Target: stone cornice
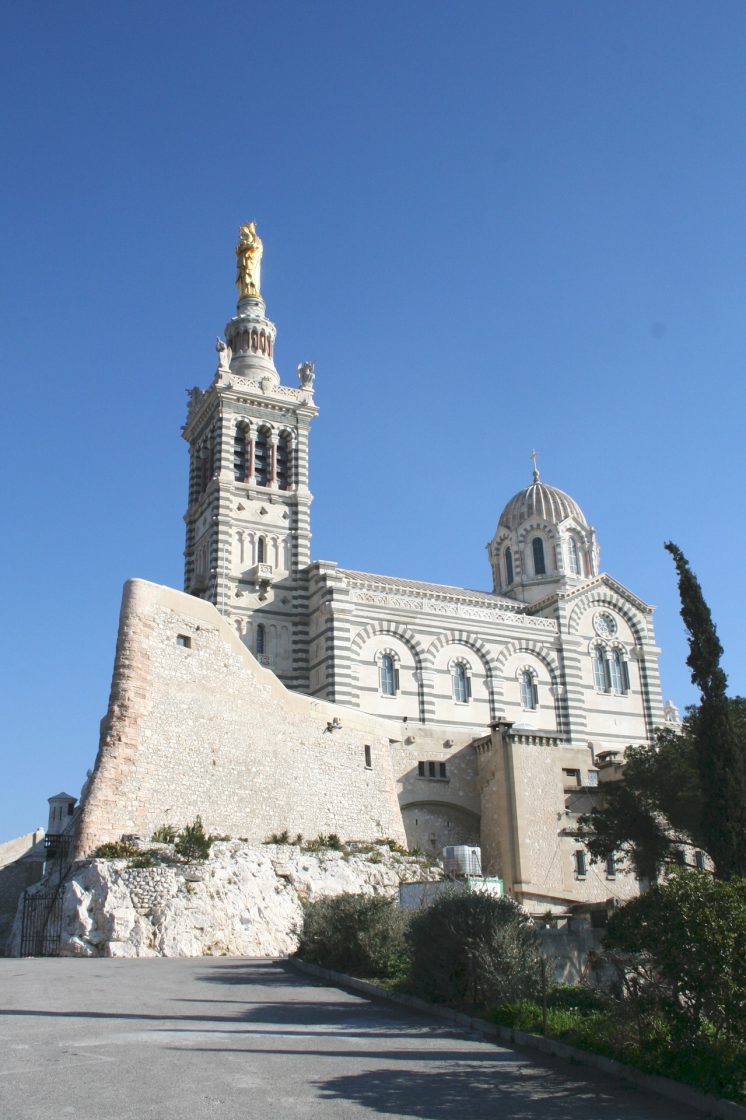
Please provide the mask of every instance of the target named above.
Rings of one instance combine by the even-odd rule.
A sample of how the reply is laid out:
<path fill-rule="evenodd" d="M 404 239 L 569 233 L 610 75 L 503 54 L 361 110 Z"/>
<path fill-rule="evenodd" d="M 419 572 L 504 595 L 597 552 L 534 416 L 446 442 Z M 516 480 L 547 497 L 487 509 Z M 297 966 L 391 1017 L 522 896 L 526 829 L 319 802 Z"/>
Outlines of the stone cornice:
<path fill-rule="evenodd" d="M 204 391 L 197 404 L 189 407 L 187 420 L 182 429 L 183 437 L 188 440 L 205 417 L 213 403 L 216 395 L 220 398 L 227 398 L 235 402 L 265 409 L 269 412 L 285 412 L 291 402 L 296 406 L 294 410 L 301 413 L 309 418 L 313 418 L 318 412 L 311 393 L 306 389 L 283 386 L 268 386 L 265 391 L 256 381 L 222 370 L 217 372 L 215 378 L 209 387 Z"/>
<path fill-rule="evenodd" d="M 449 587 L 445 585 L 429 584 L 340 569 L 335 572 L 334 584 L 341 580 L 352 602 L 425 615 L 447 616 L 461 622 L 476 620 L 556 632 L 558 627 L 554 620 L 542 617 L 534 618 L 526 615 L 523 605 L 487 593 Z"/>
<path fill-rule="evenodd" d="M 554 592 L 531 605 L 528 609 L 531 614 L 535 615 L 552 604 L 562 602 L 569 603 L 599 588 L 605 588 L 618 595 L 641 612 L 647 614 L 652 614 L 655 608 L 634 595 L 631 591 L 606 573 L 588 579 L 571 589 Z"/>
<path fill-rule="evenodd" d="M 339 568 L 338 572 L 350 582 L 362 589 L 387 593 L 403 593 L 409 596 L 485 607 L 489 609 L 504 610 L 519 614 L 525 613 L 525 605 L 491 593 L 413 580 Z"/>

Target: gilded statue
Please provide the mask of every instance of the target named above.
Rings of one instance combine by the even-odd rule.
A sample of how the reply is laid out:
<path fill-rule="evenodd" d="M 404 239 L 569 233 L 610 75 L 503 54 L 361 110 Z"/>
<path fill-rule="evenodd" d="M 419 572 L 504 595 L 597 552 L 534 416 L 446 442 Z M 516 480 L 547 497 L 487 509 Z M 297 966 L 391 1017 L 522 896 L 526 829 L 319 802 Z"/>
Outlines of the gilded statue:
<path fill-rule="evenodd" d="M 239 298 L 260 297 L 260 275 L 263 244 L 256 230 L 255 221 L 241 226 L 239 232 L 239 242 L 236 247 L 237 267 L 236 285 L 239 291 Z"/>

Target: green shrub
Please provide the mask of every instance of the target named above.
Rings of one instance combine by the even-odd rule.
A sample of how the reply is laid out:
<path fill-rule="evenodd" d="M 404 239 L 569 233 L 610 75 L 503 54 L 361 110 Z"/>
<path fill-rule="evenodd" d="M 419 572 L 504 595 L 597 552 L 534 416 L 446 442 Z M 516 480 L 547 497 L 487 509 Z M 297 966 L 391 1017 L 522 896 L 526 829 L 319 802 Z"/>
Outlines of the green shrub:
<path fill-rule="evenodd" d="M 126 841 L 120 840 L 119 841 L 107 842 L 99 846 L 92 854 L 92 858 L 107 859 L 113 859 L 128 858 L 138 854 L 139 850 L 136 846 Z"/>
<path fill-rule="evenodd" d="M 667 1020 L 677 1048 L 712 1039 L 725 1045 L 741 1046 L 746 1035 L 746 878 L 721 882 L 702 871 L 676 871 L 669 878 L 617 910 L 610 919 L 605 938 L 606 947 L 623 953 L 621 973 L 631 1000 L 636 1001 L 640 992 L 657 1005 L 658 1013 Z"/>
<path fill-rule="evenodd" d="M 175 842 L 177 835 L 177 828 L 172 824 L 164 824 L 154 831 L 151 838 L 153 842 L 171 844 Z"/>
<path fill-rule="evenodd" d="M 307 851 L 315 851 L 328 850 L 343 851 L 344 847 L 339 837 L 336 833 L 326 834 L 320 833 L 315 839 L 307 841 L 305 847 Z"/>
<path fill-rule="evenodd" d="M 512 900 L 471 891 L 444 894 L 429 907 L 416 915 L 410 924 L 408 936 L 412 951 L 411 981 L 421 994 L 434 1001 L 473 1005 L 506 1003 L 533 996 L 538 989 L 540 957 L 535 929 L 529 916 Z"/>
<path fill-rule="evenodd" d="M 705 1092 L 746 1104 L 746 1053 L 733 1044 L 700 1038 L 696 1044 L 678 1042 L 673 1036 L 665 1019 L 652 1013 L 649 1006 L 644 1007 L 643 1022 L 638 1021 L 638 1009 L 629 1001 L 614 1001 L 583 988 L 560 988 L 549 993 L 547 1015 L 547 1035 L 571 1045 L 617 1059 L 649 1073 L 672 1078 L 690 1084 Z M 542 1010 L 536 1001 L 525 1000 L 501 1005 L 493 1013 L 494 1021 L 510 1028 L 540 1035 L 543 1031 Z M 586 995 L 606 1006 L 572 1006 L 584 1002 Z"/>
<path fill-rule="evenodd" d="M 152 853 L 148 852 L 143 852 L 129 859 L 128 866 L 130 868 L 148 868 L 156 865 L 156 861 Z"/>
<path fill-rule="evenodd" d="M 208 859 L 212 842 L 212 838 L 205 833 L 201 818 L 198 814 L 193 823 L 184 827 L 179 833 L 175 842 L 175 852 L 188 861 Z"/>
<path fill-rule="evenodd" d="M 575 985 L 558 984 L 549 989 L 547 1002 L 549 1007 L 559 1009 L 577 1009 L 586 1011 L 605 1010 L 609 1005 L 609 998 L 603 993 L 595 989 L 583 986 Z"/>
<path fill-rule="evenodd" d="M 303 927 L 297 954 L 302 959 L 359 977 L 386 977 L 401 978 L 406 973 L 408 956 L 405 938 L 406 917 L 393 899 L 374 896 L 344 894 L 310 903 L 305 909 Z"/>
<path fill-rule="evenodd" d="M 289 833 L 287 829 L 286 829 L 279 833 L 272 833 L 265 842 L 266 844 L 283 845 L 291 844 Z"/>

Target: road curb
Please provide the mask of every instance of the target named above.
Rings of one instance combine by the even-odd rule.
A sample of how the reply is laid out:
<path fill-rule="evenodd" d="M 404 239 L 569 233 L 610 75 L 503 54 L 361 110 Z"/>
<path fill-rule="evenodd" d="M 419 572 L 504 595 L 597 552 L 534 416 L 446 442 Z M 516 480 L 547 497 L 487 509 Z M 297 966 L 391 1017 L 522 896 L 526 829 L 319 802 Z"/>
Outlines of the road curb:
<path fill-rule="evenodd" d="M 358 979 L 293 958 L 288 958 L 288 963 L 298 971 L 375 999 L 393 1003 L 440 1019 L 451 1025 L 472 1031 L 487 1039 L 550 1055 L 572 1063 L 591 1067 L 640 1088 L 697 1110 L 708 1116 L 724 1120 L 746 1120 L 746 1107 L 701 1092 L 680 1082 L 659 1076 L 646 1074 L 616 1060 L 592 1053 L 561 1042 L 498 1025 L 403 993 L 394 992 L 367 981 Z"/>

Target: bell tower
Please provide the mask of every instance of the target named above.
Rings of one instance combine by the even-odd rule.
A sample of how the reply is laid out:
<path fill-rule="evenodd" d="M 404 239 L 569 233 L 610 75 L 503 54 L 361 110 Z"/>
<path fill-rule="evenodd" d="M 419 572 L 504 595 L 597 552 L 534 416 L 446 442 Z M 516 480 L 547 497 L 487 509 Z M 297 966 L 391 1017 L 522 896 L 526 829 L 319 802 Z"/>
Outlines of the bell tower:
<path fill-rule="evenodd" d="M 216 339 L 217 368 L 209 389 L 191 389 L 184 437 L 190 448 L 189 496 L 186 514 L 185 591 L 211 601 L 234 626 L 242 640 L 261 663 L 273 670 L 288 688 L 308 692 L 308 565 L 310 561 L 310 507 L 312 499 L 308 484 L 308 444 L 310 425 L 318 411 L 313 400 L 314 367 L 308 362 L 298 365 L 299 388 L 283 386 L 274 362 L 276 327 L 267 317 L 259 283 L 263 246 L 253 222 L 241 227 L 236 249 L 238 301 L 236 312 L 225 327 L 225 340 Z"/>

